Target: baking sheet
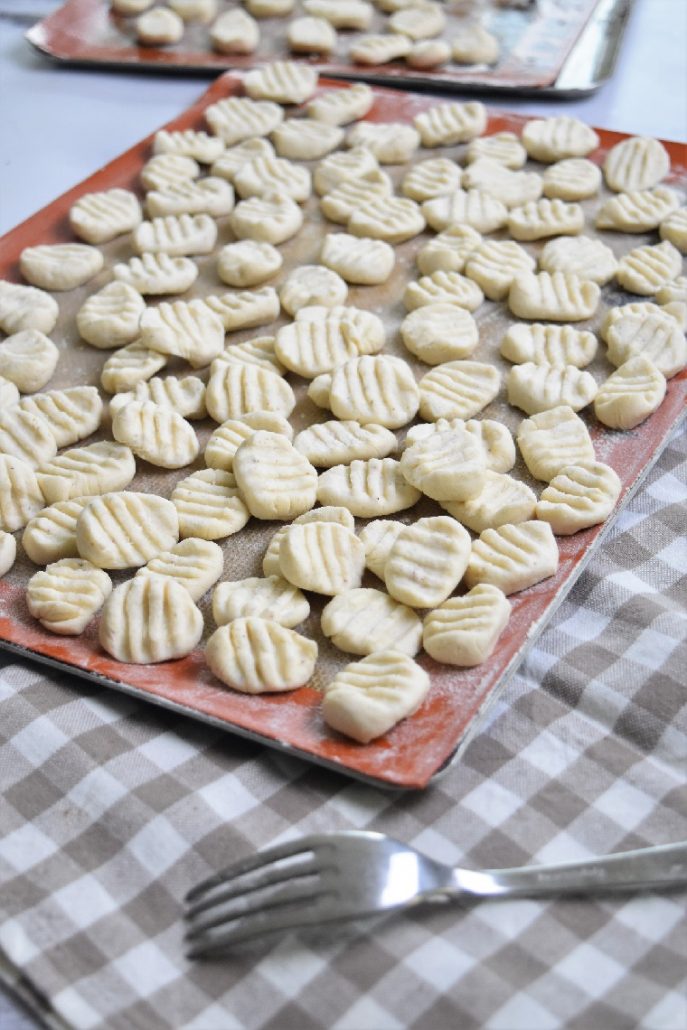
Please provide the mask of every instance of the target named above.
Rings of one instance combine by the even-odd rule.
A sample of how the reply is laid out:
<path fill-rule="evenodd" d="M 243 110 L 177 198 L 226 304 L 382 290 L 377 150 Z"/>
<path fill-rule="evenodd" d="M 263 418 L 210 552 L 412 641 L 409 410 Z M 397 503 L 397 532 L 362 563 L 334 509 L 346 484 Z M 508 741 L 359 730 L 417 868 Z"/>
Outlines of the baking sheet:
<path fill-rule="evenodd" d="M 453 40 L 466 20 L 480 21 L 502 41 L 502 56 L 496 66 L 451 64 L 436 70 L 413 70 L 403 60 L 376 67 L 354 65 L 348 58 L 349 46 L 363 33 L 339 30 L 336 50 L 326 58 L 309 60 L 324 74 L 397 85 L 452 90 L 484 89 L 542 93 L 547 91 L 568 96 L 592 91 L 610 75 L 632 0 L 540 0 L 521 9 L 501 7 L 491 0 L 449 0 L 443 5 L 448 19 L 444 37 Z M 215 72 L 229 68 L 242 69 L 277 58 L 292 57 L 284 39 L 289 18 L 259 19 L 261 39 L 257 52 L 249 56 L 216 54 L 209 47 L 208 27 L 195 23 L 186 25 L 183 40 L 171 47 L 140 47 L 135 39 L 134 19 L 111 13 L 108 0 L 70 0 L 27 32 L 27 38 L 38 50 L 60 61 L 181 72 Z M 388 17 L 377 10 L 368 32 L 380 32 Z M 234 6 L 229 0 L 219 0 L 220 12 Z"/>
<path fill-rule="evenodd" d="M 312 612 L 303 632 L 318 639 L 321 654 L 314 682 L 288 694 L 250 697 L 226 689 L 206 669 L 200 648 L 183 660 L 150 666 L 123 665 L 111 659 L 98 647 L 96 620 L 81 638 L 60 638 L 46 632 L 29 616 L 24 598 L 27 579 L 36 569 L 24 556 L 0 583 L 0 643 L 25 655 L 170 708 L 379 785 L 407 788 L 425 787 L 478 729 L 479 717 L 574 582 L 608 530 L 610 522 L 559 541 L 561 561 L 557 575 L 511 598 L 513 616 L 492 657 L 474 670 L 460 670 L 435 663 L 424 653 L 418 660 L 432 675 L 432 691 L 419 711 L 380 740 L 364 746 L 338 736 L 324 725 L 319 710 L 320 687 L 353 657 L 338 651 L 319 633 L 319 615 L 326 599 L 312 599 Z M 6 235 L 0 242 L 0 277 L 19 281 L 18 256 L 26 245 L 71 240 L 67 217 L 70 206 L 82 194 L 115 186 L 136 189 L 139 170 L 152 151 L 149 137 Z M 612 465 L 622 478 L 624 501 L 653 462 L 683 412 L 687 390 L 686 371 L 669 382 L 667 397 L 658 412 L 635 431 L 615 434 L 595 424 L 587 414 L 598 457 Z M 105 245 L 106 269 L 85 287 L 58 296 L 61 318 L 52 336 L 62 355 L 49 389 L 77 382 L 97 384 L 105 354 L 82 343 L 75 330 L 73 317 L 87 295 L 107 282 L 113 261 L 128 258 L 130 251 L 127 236 Z M 405 313 L 400 300 L 404 284 L 414 276 L 414 255 L 433 233 L 425 233 L 397 248 L 397 268 L 385 286 L 351 288 L 348 302 L 380 313 L 388 332 L 387 353 L 403 354 L 419 376 L 428 369 L 410 357 L 398 340 L 397 329 Z M 225 579 L 259 574 L 263 550 L 278 524 L 251 521 L 241 533 L 222 542 L 225 558 Z M 283 246 L 284 267 L 273 281 L 277 286 L 293 266 L 315 260 L 324 231 L 341 228 L 322 221 L 315 200 L 309 202 L 305 230 Z M 368 118 L 377 121 L 410 121 L 415 114 L 440 102 L 439 98 L 376 88 L 374 106 Z M 474 357 L 494 361 L 504 373 L 509 366 L 498 356 L 498 345 L 510 319 L 503 305 L 487 302 L 476 313 L 482 339 Z M 225 75 L 214 83 L 195 105 L 166 127 L 170 129 L 202 128 L 204 107 L 220 98 L 241 91 L 240 76 Z M 204 464 L 200 458 L 193 466 L 168 473 L 140 461 L 132 489 L 156 490 L 168 497 L 176 481 Z M 305 383 L 290 375 L 299 400 L 292 421 L 296 428 L 328 416 L 305 398 Z M 201 274 L 189 296 L 202 296 L 225 289 L 216 276 L 214 257 L 199 259 Z M 481 417 L 503 419 L 514 431 L 522 416 L 504 402 L 504 389 Z M 687 185 L 684 147 L 667 143 L 674 165 L 668 182 Z M 604 233 L 600 236 L 619 253 L 652 239 L 648 236 Z M 521 130 L 526 118 L 491 113 L 488 132 Z M 612 287 L 605 287 L 598 317 L 580 327 L 596 328 L 606 308 L 632 299 Z M 399 517 L 405 522 L 441 510 L 428 499 Z M 612 371 L 601 349 L 590 369 L 599 382 Z M 602 144 L 594 159 L 598 160 L 622 135 L 599 130 Z M 269 328 L 230 334 L 232 343 L 273 330 Z M 196 424 L 203 445 L 215 425 L 209 421 Z M 201 604 L 207 621 L 206 638 L 213 629 L 208 595 Z M 225 219 L 220 219 L 219 247 L 231 239 Z M 459 158 L 464 146 L 431 151 Z M 322 81 L 319 90 L 348 88 L 342 83 Z M 515 473 L 532 483 L 522 462 Z M 364 585 L 379 586 L 379 581 L 370 574 Z M 401 167 L 390 169 L 397 181 L 404 172 Z M 542 244 L 526 244 L 534 255 Z M 131 573 L 112 576 L 116 584 Z M 418 151 L 418 161 L 429 154 Z M 180 371 L 172 364 L 166 372 Z"/>

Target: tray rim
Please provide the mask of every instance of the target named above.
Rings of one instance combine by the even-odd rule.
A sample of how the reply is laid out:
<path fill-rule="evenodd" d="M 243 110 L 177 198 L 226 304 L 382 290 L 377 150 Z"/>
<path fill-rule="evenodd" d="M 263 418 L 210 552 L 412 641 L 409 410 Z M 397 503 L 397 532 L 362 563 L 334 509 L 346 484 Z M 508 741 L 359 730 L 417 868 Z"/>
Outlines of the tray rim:
<path fill-rule="evenodd" d="M 528 84 L 510 85 L 491 82 L 477 73 L 474 79 L 455 80 L 450 73 L 410 71 L 406 75 L 385 73 L 383 66 L 371 70 L 353 65 L 348 68 L 315 60 L 304 62 L 319 69 L 321 75 L 350 82 L 363 81 L 375 85 L 404 90 L 431 90 L 452 95 L 461 93 L 569 100 L 581 99 L 595 92 L 612 76 L 630 15 L 636 0 L 599 0 L 599 4 L 583 28 L 564 61 L 553 83 L 541 86 Z M 227 71 L 241 72 L 245 66 L 234 66 L 218 54 L 216 60 L 199 62 L 173 61 L 174 52 L 157 51 L 165 60 L 140 58 L 131 46 L 131 56 L 106 58 L 86 54 L 80 56 L 66 49 L 59 49 L 46 33 L 54 21 L 58 22 L 65 9 L 84 0 L 66 0 L 61 6 L 26 30 L 25 39 L 41 55 L 65 67 L 100 68 L 124 72 L 134 70 L 172 75 L 215 75 Z M 618 27 L 616 32 L 603 31 L 601 42 L 591 47 L 595 30 L 605 24 Z M 269 63 L 258 58 L 254 65 Z M 564 85 L 556 85 L 562 78 Z"/>
<path fill-rule="evenodd" d="M 540 635 L 615 522 L 618 516 L 652 467 L 677 426 L 683 422 L 686 414 L 684 402 L 664 430 L 658 446 L 647 463 L 626 486 L 621 499 L 609 520 L 601 526 L 584 532 L 594 535 L 581 558 L 576 559 L 574 568 L 549 601 L 547 610 L 531 624 L 526 637 L 515 650 L 490 688 L 472 713 L 463 734 L 441 764 L 422 782 L 399 782 L 364 772 L 339 760 L 319 755 L 274 736 L 265 736 L 239 724 L 218 718 L 197 709 L 150 692 L 142 686 L 136 686 L 56 658 L 23 644 L 0 637 L 0 648 L 109 687 L 222 729 L 353 778 L 384 789 L 409 790 L 425 789 L 440 778 L 460 757 L 472 739 L 481 730 L 486 710 L 502 690 L 534 642 Z M 117 168 L 142 155 L 155 134 L 151 133 L 12 229 L 0 239 L 0 243 L 38 221 L 49 210 L 53 216 L 59 210 L 66 212 L 73 198 L 97 186 L 101 177 L 108 177 Z M 168 123 L 166 127 L 198 118 L 210 102 L 225 94 L 224 83 L 230 83 L 233 89 L 240 85 L 241 75 L 225 73 L 200 94 L 197 100 Z M 508 122 L 524 124 L 533 116 L 489 111 L 491 121 L 506 118 Z M 628 134 L 601 129 L 605 142 L 610 143 L 626 138 Z M 320 86 L 338 89 L 348 87 L 344 81 L 320 78 Z M 397 91 L 382 87 L 375 87 L 380 94 L 393 94 Z M 438 96 L 427 96 L 427 103 L 431 105 L 441 102 Z M 671 382 L 687 382 L 687 370 Z M 671 149 L 682 145 L 665 141 Z M 164 663 L 151 668 L 165 669 Z"/>

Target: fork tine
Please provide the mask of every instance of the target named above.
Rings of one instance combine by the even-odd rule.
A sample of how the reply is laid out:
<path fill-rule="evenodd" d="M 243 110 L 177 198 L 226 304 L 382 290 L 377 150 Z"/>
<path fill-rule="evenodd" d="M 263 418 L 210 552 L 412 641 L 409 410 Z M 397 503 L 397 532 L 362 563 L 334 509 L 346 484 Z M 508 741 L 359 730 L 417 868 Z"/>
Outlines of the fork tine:
<path fill-rule="evenodd" d="M 294 857 L 300 853 L 308 853 L 312 851 L 317 839 L 313 837 L 305 837 L 294 840 L 290 840 L 284 843 L 256 853 L 248 855 L 226 867 L 189 890 L 184 899 L 187 904 L 191 904 L 207 892 L 212 890 L 228 881 L 285 858 Z"/>
<path fill-rule="evenodd" d="M 214 926 L 195 931 L 185 937 L 190 946 L 186 953 L 188 958 L 210 957 L 222 953 L 235 945 L 278 932 L 283 932 L 320 924 L 332 918 L 319 913 L 314 906 L 308 907 L 307 902 L 315 902 L 321 894 L 312 894 L 301 899 L 301 903 L 286 911 L 274 911 L 280 905 L 260 906 L 243 918 L 238 917 L 230 920 L 235 924 L 213 934 L 211 930 L 224 924 L 220 921 Z"/>
<path fill-rule="evenodd" d="M 238 897 L 244 897 L 280 883 L 315 875 L 320 868 L 313 857 L 312 859 L 283 866 L 271 863 L 265 867 L 259 867 L 252 871 L 258 874 L 249 883 L 236 885 L 236 881 L 240 877 L 235 877 L 223 886 L 209 891 L 202 897 L 187 907 L 184 915 L 187 920 L 191 920 L 205 911 L 228 902 Z"/>
<path fill-rule="evenodd" d="M 231 924 L 221 935 L 210 935 L 209 944 L 214 946 L 215 940 L 234 942 L 269 931 L 268 927 L 275 923 L 275 930 L 285 926 L 305 925 L 318 918 L 310 906 L 326 893 L 308 884 L 295 884 L 276 892 L 268 899 L 254 899 L 249 905 L 228 910 L 224 909 L 209 917 L 192 922 L 185 935 L 185 940 L 191 944 L 192 951 L 198 945 L 202 946 L 203 937 L 208 937 L 209 931 Z M 280 915 L 275 910 L 291 908 Z"/>

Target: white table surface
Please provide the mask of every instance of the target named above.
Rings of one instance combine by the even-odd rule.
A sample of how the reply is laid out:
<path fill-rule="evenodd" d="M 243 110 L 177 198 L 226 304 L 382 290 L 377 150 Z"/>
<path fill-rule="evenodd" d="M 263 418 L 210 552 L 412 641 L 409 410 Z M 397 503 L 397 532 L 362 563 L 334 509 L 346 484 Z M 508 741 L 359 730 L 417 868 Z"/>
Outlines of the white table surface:
<path fill-rule="evenodd" d="M 33 15 L 37 20 L 60 5 L 54 0 L 0 0 L 0 112 L 3 146 L 0 155 L 0 235 L 186 108 L 210 83 L 207 77 L 178 77 L 76 69 L 59 66 L 36 54 L 22 37 Z M 614 77 L 593 96 L 575 102 L 495 99 L 494 105 L 527 113 L 565 113 L 577 116 L 598 127 L 677 140 L 687 139 L 687 3 L 683 0 L 636 0 Z M 0 992 L 0 1027 L 4 1030 L 29 1030 L 37 1024 Z"/>

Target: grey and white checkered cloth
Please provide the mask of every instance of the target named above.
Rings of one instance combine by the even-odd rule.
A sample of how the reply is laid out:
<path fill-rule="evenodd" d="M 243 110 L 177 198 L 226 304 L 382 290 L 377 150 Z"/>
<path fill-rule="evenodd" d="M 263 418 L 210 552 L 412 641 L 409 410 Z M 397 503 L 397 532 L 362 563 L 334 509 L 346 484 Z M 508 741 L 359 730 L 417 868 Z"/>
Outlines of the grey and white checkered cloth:
<path fill-rule="evenodd" d="M 523 1030 L 556 1028 L 682 1030 L 687 1026 L 685 893 L 605 900 L 513 901 L 406 914 L 363 936 L 337 929 L 329 936 L 288 938 L 220 962 L 190 965 L 182 957 L 180 900 L 188 887 L 236 857 L 292 835 L 348 827 L 381 829 L 449 863 L 493 866 L 568 859 L 687 838 L 687 541 L 687 436 L 675 435 L 640 493 L 623 513 L 605 546 L 502 695 L 461 762 L 434 786 L 419 794 L 386 793 L 85 683 L 6 658 L 0 671 L 1 889 L 3 974 L 52 1026 L 125 1030 L 255 1030 L 393 1030 L 397 1028 Z"/>

